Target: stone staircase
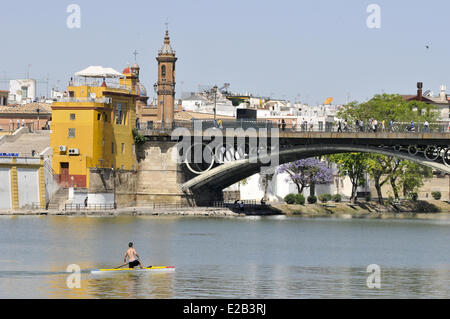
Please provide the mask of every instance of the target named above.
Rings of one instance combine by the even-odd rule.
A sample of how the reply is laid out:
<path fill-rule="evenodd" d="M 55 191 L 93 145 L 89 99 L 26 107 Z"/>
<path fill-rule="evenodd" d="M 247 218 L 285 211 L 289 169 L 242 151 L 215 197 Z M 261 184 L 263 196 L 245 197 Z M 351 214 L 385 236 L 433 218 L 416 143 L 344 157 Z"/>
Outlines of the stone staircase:
<path fill-rule="evenodd" d="M 52 197 L 48 205 L 48 209 L 51 210 L 61 210 L 65 208 L 65 204 L 68 199 L 69 193 L 69 189 L 67 188 L 60 188 Z"/>

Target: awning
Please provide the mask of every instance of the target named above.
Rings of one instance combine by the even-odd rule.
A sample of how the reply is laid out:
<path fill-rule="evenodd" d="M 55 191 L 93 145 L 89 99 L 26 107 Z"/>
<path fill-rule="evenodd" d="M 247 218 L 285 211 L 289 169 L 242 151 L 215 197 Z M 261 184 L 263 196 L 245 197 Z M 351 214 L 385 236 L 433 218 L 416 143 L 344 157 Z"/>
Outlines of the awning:
<path fill-rule="evenodd" d="M 76 76 L 85 77 L 106 78 L 118 78 L 123 77 L 125 76 L 121 73 L 111 68 L 105 68 L 101 66 L 90 66 L 85 69 L 75 73 L 74 75 Z"/>

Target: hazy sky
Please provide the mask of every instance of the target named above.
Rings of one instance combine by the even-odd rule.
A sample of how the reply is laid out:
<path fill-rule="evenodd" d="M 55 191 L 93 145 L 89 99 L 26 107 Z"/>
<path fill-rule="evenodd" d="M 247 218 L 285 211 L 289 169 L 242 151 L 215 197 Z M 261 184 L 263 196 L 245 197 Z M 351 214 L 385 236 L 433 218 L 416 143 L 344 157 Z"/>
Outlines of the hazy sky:
<path fill-rule="evenodd" d="M 450 85 L 449 77 L 450 71 L 450 0 L 377 0 L 367 1 L 355 0 L 273 1 L 251 0 L 173 0 L 169 1 L 59 0 L 22 1 L 2 0 L 1 19 L 0 79 L 25 77 L 29 63 L 31 78 L 50 78 L 50 88 L 59 83 L 60 88 L 65 88 L 70 77 L 76 72 L 90 65 L 100 65 L 121 71 L 129 63 L 134 61 L 133 50 L 139 50 L 137 61 L 141 67 L 141 80 L 151 96 L 156 78 L 156 51 L 162 46 L 166 20 L 168 20 L 172 44 L 179 59 L 177 63 L 177 92 L 196 90 L 199 84 L 208 85 L 231 83 L 231 89 L 243 93 L 247 91 L 257 95 L 294 99 L 299 95 L 302 102 L 321 103 L 328 97 L 334 97 L 336 103 L 345 103 L 347 99 L 362 101 L 380 92 L 414 94 L 417 80 L 424 82 L 424 88 L 438 92 L 440 84 Z M 381 7 L 381 29 L 368 29 L 366 22 L 369 14 L 365 11 L 372 2 Z M 66 10 L 71 3 L 81 6 L 81 28 L 68 29 L 66 22 L 69 15 Z M 45 84 L 38 88 L 45 93 Z"/>

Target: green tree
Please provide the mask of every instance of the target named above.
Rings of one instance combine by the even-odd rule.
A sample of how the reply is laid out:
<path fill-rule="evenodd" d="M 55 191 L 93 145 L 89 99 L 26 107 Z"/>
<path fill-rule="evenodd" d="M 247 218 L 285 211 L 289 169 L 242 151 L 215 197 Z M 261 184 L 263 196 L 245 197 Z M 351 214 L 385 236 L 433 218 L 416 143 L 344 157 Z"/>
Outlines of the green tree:
<path fill-rule="evenodd" d="M 378 154 L 369 154 L 367 158 L 367 171 L 374 182 L 378 197 L 378 201 L 382 206 L 384 203 L 382 193 L 382 186 L 389 181 L 390 174 L 392 170 L 392 163 L 395 158 Z"/>
<path fill-rule="evenodd" d="M 403 168 L 403 174 L 400 175 L 399 181 L 401 186 L 402 186 L 403 196 L 407 197 L 409 193 L 417 192 L 420 187 L 424 185 L 424 178 L 432 178 L 432 169 L 414 162 L 408 161 L 404 161 L 406 162 Z"/>
<path fill-rule="evenodd" d="M 439 116 L 436 106 L 419 101 L 405 101 L 400 95 L 394 94 L 377 94 L 370 100 L 363 103 L 359 103 L 355 101 L 343 106 L 338 113 L 337 116 L 343 119 L 350 123 L 355 123 L 356 120 L 363 120 L 366 124 L 370 118 L 376 119 L 380 122 L 384 120 L 386 124 L 391 120 L 395 122 L 409 122 L 412 120 L 415 122 L 425 122 L 426 119 L 429 122 L 435 122 Z"/>
<path fill-rule="evenodd" d="M 352 184 L 352 191 L 350 199 L 352 203 L 356 203 L 357 195 L 357 187 L 365 185 L 365 175 L 369 154 L 365 153 L 347 153 L 343 154 L 337 154 L 329 156 L 329 160 L 337 164 L 338 170 L 340 176 L 344 177 L 348 176 Z"/>

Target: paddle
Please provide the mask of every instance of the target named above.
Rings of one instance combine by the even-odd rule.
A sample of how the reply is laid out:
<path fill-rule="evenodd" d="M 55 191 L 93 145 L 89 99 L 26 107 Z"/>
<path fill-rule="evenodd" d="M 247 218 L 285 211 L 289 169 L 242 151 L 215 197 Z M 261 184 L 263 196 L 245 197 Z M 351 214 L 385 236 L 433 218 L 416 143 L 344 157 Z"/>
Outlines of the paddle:
<path fill-rule="evenodd" d="M 126 263 L 122 265 L 114 268 L 114 269 L 118 269 L 123 267 L 129 264 L 127 263 Z"/>

